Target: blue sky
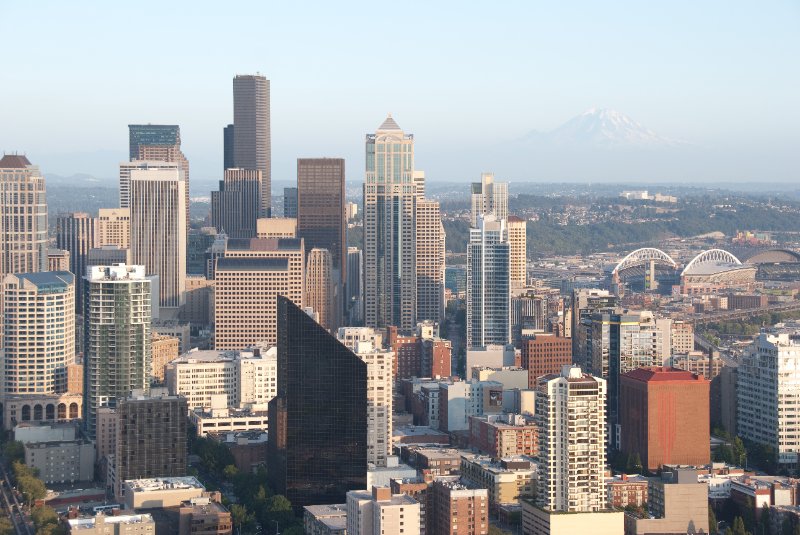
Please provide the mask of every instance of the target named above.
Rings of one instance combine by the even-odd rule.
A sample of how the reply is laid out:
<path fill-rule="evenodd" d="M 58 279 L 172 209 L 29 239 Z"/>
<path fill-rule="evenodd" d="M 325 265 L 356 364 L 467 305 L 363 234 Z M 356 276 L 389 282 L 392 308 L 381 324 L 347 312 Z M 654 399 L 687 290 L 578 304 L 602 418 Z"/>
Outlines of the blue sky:
<path fill-rule="evenodd" d="M 403 128 L 415 134 L 417 162 L 431 180 L 473 180 L 484 170 L 496 170 L 513 180 L 671 179 L 725 181 L 769 180 L 798 181 L 800 134 L 800 3 L 795 1 L 545 2 L 406 2 L 380 3 L 318 2 L 20 2 L 5 0 L 0 5 L 0 49 L 4 50 L 0 90 L 0 151 L 24 151 L 47 172 L 65 174 L 84 172 L 107 178 L 115 176 L 114 162 L 126 156 L 128 122 L 179 123 L 194 179 L 211 181 L 220 178 L 223 126 L 232 120 L 231 76 L 260 71 L 272 80 L 273 179 L 293 179 L 296 157 L 345 156 L 349 182 L 363 179 L 363 134 L 375 129 L 390 111 Z M 550 130 L 592 106 L 617 109 L 665 137 L 688 140 L 703 154 L 672 170 L 627 169 L 624 165 L 567 172 L 557 159 L 530 161 L 502 150 L 531 130 Z"/>

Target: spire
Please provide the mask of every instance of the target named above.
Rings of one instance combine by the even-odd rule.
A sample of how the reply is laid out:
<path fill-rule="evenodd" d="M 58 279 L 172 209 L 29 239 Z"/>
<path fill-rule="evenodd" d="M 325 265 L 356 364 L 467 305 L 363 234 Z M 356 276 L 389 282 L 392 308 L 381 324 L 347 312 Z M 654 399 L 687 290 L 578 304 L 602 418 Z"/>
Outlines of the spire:
<path fill-rule="evenodd" d="M 378 131 L 397 130 L 402 130 L 392 117 L 390 112 L 387 117 L 383 123 L 379 126 Z"/>

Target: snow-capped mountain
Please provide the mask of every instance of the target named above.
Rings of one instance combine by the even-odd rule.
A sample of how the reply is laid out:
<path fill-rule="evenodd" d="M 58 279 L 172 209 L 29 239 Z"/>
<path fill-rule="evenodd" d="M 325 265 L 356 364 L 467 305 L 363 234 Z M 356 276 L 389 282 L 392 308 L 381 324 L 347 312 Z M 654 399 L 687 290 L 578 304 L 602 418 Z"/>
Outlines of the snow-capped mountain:
<path fill-rule="evenodd" d="M 605 148 L 650 147 L 672 147 L 684 144 L 683 142 L 673 140 L 660 136 L 622 113 L 614 110 L 592 108 L 568 121 L 554 130 L 545 133 L 533 131 L 526 137 L 529 139 L 550 142 L 560 146 L 569 146 L 573 145 Z"/>

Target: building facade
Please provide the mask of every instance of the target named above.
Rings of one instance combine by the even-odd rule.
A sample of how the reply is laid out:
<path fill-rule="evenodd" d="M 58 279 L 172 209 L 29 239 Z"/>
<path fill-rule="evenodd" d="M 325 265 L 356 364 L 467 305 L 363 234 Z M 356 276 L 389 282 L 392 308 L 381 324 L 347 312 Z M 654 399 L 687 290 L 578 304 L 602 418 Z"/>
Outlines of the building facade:
<path fill-rule="evenodd" d="M 416 235 L 417 321 L 428 321 L 440 322 L 444 320 L 445 252 L 445 236 L 444 229 L 441 219 L 439 202 L 420 198 L 417 202 L 416 217 Z"/>
<path fill-rule="evenodd" d="M 320 325 L 329 330 L 335 330 L 339 324 L 339 309 L 336 288 L 334 277 L 332 254 L 326 249 L 314 248 L 308 253 L 306 275 L 306 294 L 305 305 L 313 309 L 318 316 Z"/>
<path fill-rule="evenodd" d="M 149 389 L 152 365 L 151 304 L 152 281 L 145 275 L 145 266 L 130 266 L 120 264 L 112 266 L 92 266 L 85 277 L 87 290 L 84 339 L 84 406 L 85 428 L 89 437 L 95 438 L 97 411 L 104 406 L 115 408 L 118 398 L 129 395 L 132 389 Z"/>
<path fill-rule="evenodd" d="M 364 317 L 366 326 L 381 328 L 392 325 L 409 332 L 416 323 L 416 226 L 415 222 L 417 193 L 417 187 L 414 182 L 414 140 L 412 134 L 405 134 L 390 115 L 379 127 L 375 134 L 366 135 L 366 172 L 364 188 Z"/>
<path fill-rule="evenodd" d="M 480 182 L 472 183 L 471 192 L 471 226 L 476 229 L 479 225 L 479 217 L 491 214 L 495 216 L 497 220 L 506 220 L 508 217 L 508 184 L 503 182 L 494 182 L 494 173 L 482 173 Z"/>
<path fill-rule="evenodd" d="M 269 475 L 272 488 L 287 497 L 295 507 L 324 503 L 344 503 L 347 491 L 365 488 L 367 480 L 367 365 L 357 356 L 288 299 L 278 297 L 278 394 L 269 404 L 270 430 L 268 448 Z"/>
<path fill-rule="evenodd" d="M 236 75 L 233 80 L 234 120 L 233 137 L 233 151 L 234 167 L 242 169 L 260 170 L 262 182 L 260 188 L 260 216 L 270 217 L 271 213 L 271 130 L 270 107 L 270 81 L 260 74 L 254 75 Z"/>
<path fill-rule="evenodd" d="M 512 288 L 524 288 L 527 284 L 527 256 L 526 252 L 527 244 L 527 224 L 525 220 L 516 216 L 508 216 L 508 239 L 510 246 L 510 279 Z"/>
<path fill-rule="evenodd" d="M 187 185 L 183 170 L 179 167 L 172 169 L 135 168 L 130 170 L 131 256 L 133 264 L 145 266 L 146 275 L 157 275 L 159 283 L 159 305 L 161 317 L 168 319 L 176 319 L 184 302 L 186 272 L 187 230 L 185 202 Z"/>
<path fill-rule="evenodd" d="M 478 348 L 490 345 L 502 345 L 510 343 L 510 300 L 509 247 L 507 230 L 505 220 L 497 218 L 493 215 L 479 217 L 478 227 L 470 230 L 470 240 L 467 251 L 467 349 Z"/>
<path fill-rule="evenodd" d="M 238 239 L 246 239 L 256 237 L 256 226 L 261 207 L 260 190 L 263 181 L 262 176 L 262 171 L 257 169 L 247 169 L 231 168 L 225 170 L 223 180 L 219 182 L 219 191 L 211 191 L 211 218 L 212 224 L 218 233 L 224 232 L 228 237 Z"/>

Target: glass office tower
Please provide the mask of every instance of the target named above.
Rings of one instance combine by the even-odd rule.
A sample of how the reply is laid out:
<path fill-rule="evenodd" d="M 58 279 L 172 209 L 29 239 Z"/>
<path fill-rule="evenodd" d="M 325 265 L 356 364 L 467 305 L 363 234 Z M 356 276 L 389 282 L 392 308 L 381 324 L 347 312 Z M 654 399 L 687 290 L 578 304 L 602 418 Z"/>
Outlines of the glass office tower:
<path fill-rule="evenodd" d="M 269 478 L 275 492 L 286 496 L 296 508 L 316 504 L 343 503 L 349 490 L 366 488 L 367 462 L 367 365 L 357 356 L 287 298 L 278 296 L 278 359 L 277 396 L 270 402 L 269 411 L 270 430 L 268 449 Z"/>

